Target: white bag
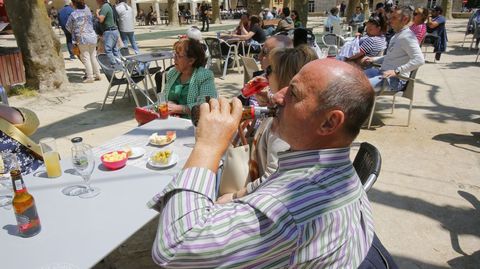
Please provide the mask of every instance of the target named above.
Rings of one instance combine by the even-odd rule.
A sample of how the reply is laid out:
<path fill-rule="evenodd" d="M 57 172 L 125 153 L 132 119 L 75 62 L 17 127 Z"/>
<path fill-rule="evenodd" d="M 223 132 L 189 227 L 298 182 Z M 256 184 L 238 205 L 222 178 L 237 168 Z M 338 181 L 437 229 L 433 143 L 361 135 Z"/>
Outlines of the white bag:
<path fill-rule="evenodd" d="M 347 42 L 342 47 L 339 52 L 337 59 L 341 60 L 345 60 L 345 58 L 349 58 L 356 54 L 360 52 L 359 38 L 355 38 L 354 40 Z"/>

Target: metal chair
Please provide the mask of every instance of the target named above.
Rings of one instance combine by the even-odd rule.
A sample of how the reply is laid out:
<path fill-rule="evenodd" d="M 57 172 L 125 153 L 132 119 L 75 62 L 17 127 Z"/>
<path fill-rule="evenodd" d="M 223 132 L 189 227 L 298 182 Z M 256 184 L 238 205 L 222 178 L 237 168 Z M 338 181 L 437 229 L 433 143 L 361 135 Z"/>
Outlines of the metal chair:
<path fill-rule="evenodd" d="M 242 61 L 244 70 L 244 84 L 251 80 L 253 77 L 253 73 L 260 70 L 254 58 L 246 57 L 240 57 Z"/>
<path fill-rule="evenodd" d="M 377 148 L 371 144 L 364 142 L 360 144 L 359 150 L 353 162 L 353 165 L 360 179 L 364 189 L 366 193 L 370 190 L 376 181 L 380 173 L 382 160 L 381 155 Z"/>
<path fill-rule="evenodd" d="M 126 85 L 127 87 L 126 91 L 130 91 L 132 94 L 137 107 L 141 106 L 140 105 L 137 96 L 134 89 L 139 89 L 142 93 L 147 99 L 147 101 L 153 102 L 149 97 L 147 92 L 139 87 L 136 83 L 144 80 L 145 76 L 132 76 L 131 72 L 128 68 L 124 63 L 113 66 L 110 64 L 110 60 L 106 54 L 98 54 L 97 57 L 98 62 L 109 83 L 107 91 L 101 107 L 102 111 L 107 99 L 110 95 L 110 91 L 113 86 L 117 86 L 113 99 L 112 103 L 114 103 L 119 91 L 121 85 Z M 120 78 L 116 77 L 120 74 Z"/>
<path fill-rule="evenodd" d="M 120 54 L 123 56 L 129 56 L 131 55 L 128 47 L 122 47 L 124 48 L 120 48 Z"/>
<path fill-rule="evenodd" d="M 207 46 L 210 53 L 210 57 L 212 60 L 215 59 L 219 70 L 222 70 L 221 66 L 223 63 L 223 71 L 221 79 L 225 78 L 227 72 L 228 64 L 230 57 L 233 56 L 234 60 L 233 66 L 237 65 L 240 74 L 239 62 L 237 57 L 237 53 L 238 47 L 235 45 L 231 45 L 221 39 L 215 38 L 205 38 L 205 42 Z M 222 45 L 227 51 L 225 54 L 222 50 Z"/>
<path fill-rule="evenodd" d="M 437 42 L 439 42 L 439 36 L 432 34 L 426 34 L 420 46 L 424 49 L 424 58 L 426 59 L 427 54 L 428 52 L 428 48 L 431 47 L 434 49 Z M 435 56 L 434 58 L 434 64 L 436 61 Z M 434 53 L 433 50 L 432 53 Z"/>
<path fill-rule="evenodd" d="M 7 92 L 6 91 L 2 85 L 0 85 L 0 96 L 1 100 L 4 105 L 9 105 L 8 100 Z"/>
<path fill-rule="evenodd" d="M 391 255 L 383 245 L 379 239 L 375 233 L 373 239 L 372 244 L 367 254 L 367 255 L 357 269 L 398 269 L 398 267 L 394 261 Z"/>
<path fill-rule="evenodd" d="M 476 21 L 477 20 L 472 20 L 471 24 L 470 24 L 471 23 L 467 24 L 467 28 L 465 32 L 464 39 L 462 43 L 462 47 L 464 47 L 465 42 L 468 35 L 472 35 L 470 45 L 470 49 L 472 49 L 474 41 L 476 36 L 479 36 L 479 32 L 480 30 Z M 472 28 L 470 30 L 469 27 L 471 25 L 472 25 Z"/>
<path fill-rule="evenodd" d="M 409 107 L 407 126 L 408 127 L 410 123 L 412 107 L 414 95 L 415 80 L 418 69 L 411 72 L 409 77 L 398 76 L 399 79 L 406 81 L 406 83 L 404 86 L 403 91 L 391 91 L 390 89 L 386 90 L 385 89 L 387 82 L 385 81 L 379 93 L 375 97 L 374 104 L 373 104 L 369 119 L 367 128 L 370 129 L 373 116 L 377 99 L 380 96 L 393 96 L 391 112 L 393 114 L 395 106 L 395 97 L 401 97 L 406 98 L 410 100 Z"/>
<path fill-rule="evenodd" d="M 339 48 L 343 46 L 345 42 L 344 38 L 339 35 L 333 34 L 334 33 L 329 33 L 322 36 L 322 41 L 325 46 L 328 47 L 328 56 L 336 56 L 338 53 Z M 333 48 L 334 52 L 332 55 L 331 51 Z"/>

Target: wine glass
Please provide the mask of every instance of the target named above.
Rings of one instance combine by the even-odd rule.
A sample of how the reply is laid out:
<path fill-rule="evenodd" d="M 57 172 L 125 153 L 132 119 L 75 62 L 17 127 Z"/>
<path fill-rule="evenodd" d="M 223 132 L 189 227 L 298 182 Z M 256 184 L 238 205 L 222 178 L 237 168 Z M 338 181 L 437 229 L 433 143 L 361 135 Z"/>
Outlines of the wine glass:
<path fill-rule="evenodd" d="M 85 182 L 86 186 L 85 187 L 85 191 L 78 196 L 81 198 L 91 198 L 96 196 L 100 193 L 100 189 L 96 187 L 91 187 L 90 182 L 90 178 L 95 166 L 95 160 L 92 152 L 91 147 L 86 145 L 81 146 L 72 147 L 72 160 L 73 166 L 77 172 L 78 172 Z"/>
<path fill-rule="evenodd" d="M 0 158 L 1 156 L 0 175 L 0 185 L 4 187 L 8 190 L 8 194 L 0 195 L 0 207 L 4 207 L 8 209 L 11 205 L 13 197 L 13 188 L 10 175 L 10 171 L 15 168 L 18 168 L 18 162 L 15 154 L 7 152 L 2 152 Z"/>

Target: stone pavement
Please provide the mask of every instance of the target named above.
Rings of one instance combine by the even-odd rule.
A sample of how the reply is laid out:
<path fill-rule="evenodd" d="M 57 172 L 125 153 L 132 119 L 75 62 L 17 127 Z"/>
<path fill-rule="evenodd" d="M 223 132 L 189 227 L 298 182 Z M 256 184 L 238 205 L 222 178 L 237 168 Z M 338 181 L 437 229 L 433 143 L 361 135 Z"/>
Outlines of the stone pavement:
<path fill-rule="evenodd" d="M 406 128 L 408 101 L 398 99 L 395 114 L 389 114 L 389 99 L 382 97 L 374 118 L 374 129 L 362 131 L 357 141 L 367 141 L 378 147 L 382 155 L 383 163 L 380 177 L 368 195 L 372 202 L 377 234 L 402 268 L 480 268 L 480 262 L 480 86 L 480 62 L 475 64 L 476 51 L 461 47 L 466 20 L 453 20 L 448 22 L 449 45 L 448 50 L 437 63 L 433 63 L 433 54 L 427 54 L 428 63 L 420 68 L 417 77 L 411 124 Z M 102 113 L 99 109 L 108 83 L 104 80 L 91 84 L 81 84 L 83 65 L 78 61 L 66 61 L 66 68 L 70 83 L 63 92 L 51 92 L 32 99 L 10 98 L 13 106 L 29 106 L 40 116 L 41 126 L 33 139 L 49 136 L 58 138 L 62 153 L 68 156 L 70 148 L 69 138 L 79 135 L 95 147 L 135 127 L 136 123 L 133 117 L 134 104 L 126 98 L 118 100 L 113 104 L 108 103 Z M 141 50 L 151 50 L 158 47 L 171 47 L 177 35 L 185 32 L 186 27 L 176 27 L 155 26 L 137 29 Z M 220 94 L 227 97 L 238 95 L 244 76 L 231 69 L 225 80 L 215 79 Z M 232 29 L 236 21 L 211 26 L 211 30 Z M 138 264 L 148 264 L 149 254 L 133 255 L 139 257 Z M 119 268 L 141 268 L 130 261 Z M 0 36 L 0 45 L 9 41 Z M 312 18 L 318 25 L 321 18 Z M 315 28 L 314 32 L 322 32 L 321 28 Z M 120 248 L 116 253 L 126 253 Z M 145 237 L 140 235 L 138 241 Z"/>

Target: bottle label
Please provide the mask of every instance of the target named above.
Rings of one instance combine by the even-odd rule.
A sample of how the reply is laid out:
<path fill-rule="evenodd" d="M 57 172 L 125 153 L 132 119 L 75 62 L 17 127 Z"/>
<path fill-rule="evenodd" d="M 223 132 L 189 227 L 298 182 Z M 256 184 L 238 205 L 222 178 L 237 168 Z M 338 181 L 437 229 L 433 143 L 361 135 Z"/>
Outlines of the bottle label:
<path fill-rule="evenodd" d="M 15 190 L 18 191 L 23 190 L 23 185 L 21 181 L 22 180 L 15 180 Z"/>
<path fill-rule="evenodd" d="M 36 207 L 33 203 L 31 206 L 24 211 L 20 213 L 15 213 L 18 226 L 20 233 L 24 233 L 28 231 L 30 229 L 37 227 L 40 223 Z"/>

